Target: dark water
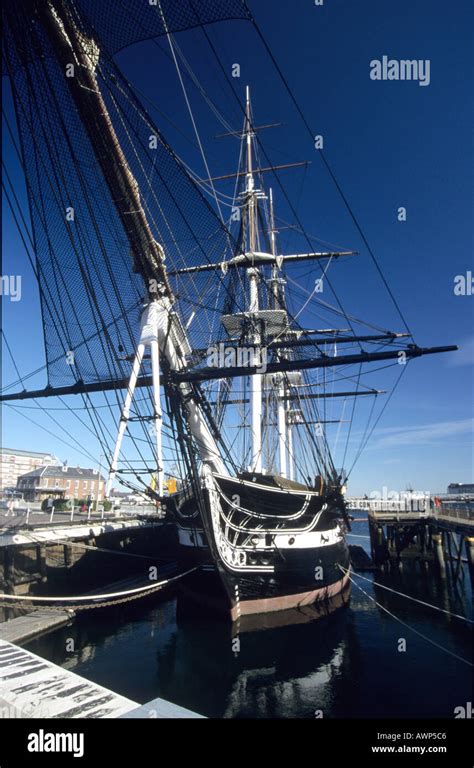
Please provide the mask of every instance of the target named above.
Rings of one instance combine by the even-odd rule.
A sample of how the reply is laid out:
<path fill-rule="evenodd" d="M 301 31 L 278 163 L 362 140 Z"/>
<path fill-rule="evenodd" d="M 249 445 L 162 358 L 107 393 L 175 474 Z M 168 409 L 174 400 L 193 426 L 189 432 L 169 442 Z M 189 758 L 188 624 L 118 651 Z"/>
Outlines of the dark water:
<path fill-rule="evenodd" d="M 237 640 L 236 627 L 210 618 L 183 618 L 179 596 L 169 596 L 147 604 L 135 603 L 107 612 L 88 611 L 74 626 L 62 629 L 27 645 L 34 652 L 143 704 L 159 696 L 210 717 L 308 718 L 323 717 L 454 717 L 454 709 L 472 700 L 472 667 L 461 660 L 472 662 L 472 626 L 383 590 L 356 575 L 355 580 L 368 595 L 353 585 L 348 605 L 316 621 L 311 612 L 284 612 L 275 619 L 281 626 L 266 627 L 257 620 L 251 627 L 242 622 Z M 432 570 L 412 564 L 399 573 L 377 574 L 378 581 L 456 613 L 465 613 L 469 607 L 470 595 L 468 574 L 458 595 L 440 585 Z M 366 524 L 355 524 L 354 532 L 366 536 Z M 66 652 L 66 641 L 73 637 L 76 651 Z M 366 544 L 366 539 L 351 538 L 349 543 Z M 387 614 L 380 605 L 395 615 L 404 625 Z M 436 647 L 415 632 L 420 633 L 441 647 Z"/>

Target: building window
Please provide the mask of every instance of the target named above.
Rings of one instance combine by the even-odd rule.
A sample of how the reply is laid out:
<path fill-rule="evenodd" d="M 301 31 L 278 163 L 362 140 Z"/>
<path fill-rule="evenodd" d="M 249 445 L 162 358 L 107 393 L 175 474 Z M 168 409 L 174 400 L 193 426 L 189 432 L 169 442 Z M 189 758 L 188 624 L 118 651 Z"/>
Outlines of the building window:
<path fill-rule="evenodd" d="M 68 480 L 66 482 L 66 488 L 69 489 L 70 487 L 70 482 L 72 481 Z"/>

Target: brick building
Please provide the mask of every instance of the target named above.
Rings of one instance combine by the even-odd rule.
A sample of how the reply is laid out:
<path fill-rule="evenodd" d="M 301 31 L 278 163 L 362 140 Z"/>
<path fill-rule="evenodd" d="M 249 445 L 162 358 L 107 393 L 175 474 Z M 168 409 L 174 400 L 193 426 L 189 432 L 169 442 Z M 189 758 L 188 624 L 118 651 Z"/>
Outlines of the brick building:
<path fill-rule="evenodd" d="M 43 466 L 58 463 L 58 460 L 51 454 L 44 452 L 38 452 L 16 449 L 0 448 L 0 491 L 16 488 L 18 478 L 22 475 Z"/>
<path fill-rule="evenodd" d="M 92 499 L 100 501 L 104 499 L 105 481 L 96 469 L 64 466 L 42 466 L 19 477 L 17 483 L 17 490 L 23 493 L 25 499 L 29 501 L 41 501 L 49 497 L 58 498 Z"/>

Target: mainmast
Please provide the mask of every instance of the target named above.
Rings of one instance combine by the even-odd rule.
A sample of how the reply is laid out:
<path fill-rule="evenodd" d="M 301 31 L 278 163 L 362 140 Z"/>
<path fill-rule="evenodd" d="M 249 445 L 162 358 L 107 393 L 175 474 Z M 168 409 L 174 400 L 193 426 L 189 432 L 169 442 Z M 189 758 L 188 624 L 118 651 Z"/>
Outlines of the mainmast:
<path fill-rule="evenodd" d="M 280 476 L 287 477 L 287 447 L 290 448 L 287 437 L 291 436 L 287 432 L 287 408 L 288 401 L 285 397 L 286 393 L 285 384 L 285 376 L 282 374 L 276 374 L 275 381 L 277 388 L 277 420 Z M 278 276 L 278 268 L 275 262 L 272 268 L 271 286 L 273 297 L 273 303 L 274 309 L 280 309 L 284 308 L 284 294 L 283 279 Z M 269 203 L 270 233 L 271 252 L 274 257 L 276 263 L 277 249 L 273 197 L 273 192 L 270 187 L 269 194 Z M 289 451 L 290 471 L 290 477 L 292 480 L 292 452 Z"/>
<path fill-rule="evenodd" d="M 256 251 L 257 219 L 257 206 L 253 172 L 253 150 L 252 146 L 253 136 L 251 116 L 250 91 L 247 85 L 246 92 L 245 136 L 247 151 L 246 184 L 245 195 L 247 215 L 246 220 L 248 232 L 248 254 L 251 262 Z M 262 375 L 258 374 L 250 377 L 251 427 L 251 459 L 249 468 L 251 472 L 262 472 L 262 436 L 261 432 L 262 412 Z M 253 329 L 249 340 L 254 348 L 254 356 L 260 358 L 261 352 L 261 334 L 257 329 L 259 305 L 259 298 L 258 291 L 260 279 L 260 272 L 258 267 L 252 266 L 247 271 L 249 282 L 249 312 L 253 318 Z"/>

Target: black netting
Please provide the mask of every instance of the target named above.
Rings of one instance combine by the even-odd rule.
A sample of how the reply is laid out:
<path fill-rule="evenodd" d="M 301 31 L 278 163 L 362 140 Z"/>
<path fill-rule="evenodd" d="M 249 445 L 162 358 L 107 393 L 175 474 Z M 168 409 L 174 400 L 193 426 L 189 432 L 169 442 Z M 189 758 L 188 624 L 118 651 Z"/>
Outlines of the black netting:
<path fill-rule="evenodd" d="M 133 273 L 129 242 L 73 100 L 67 81 L 40 22 L 31 20 L 31 3 L 18 4 L 13 1 L 5 3 L 5 64 L 11 79 L 26 172 L 40 283 L 49 383 L 56 386 L 129 376 L 130 363 L 122 359 L 133 354 L 137 340 L 140 305 L 145 293 L 142 277 Z M 234 245 L 222 225 L 133 94 L 110 57 L 113 52 L 144 36 L 154 36 L 163 32 L 156 6 L 141 2 L 80 1 L 66 4 L 94 37 L 101 52 L 96 76 L 120 143 L 142 195 L 143 206 L 155 239 L 163 245 L 169 270 L 229 257 Z M 218 280 L 210 273 L 174 282 L 178 308 L 186 323 L 199 304 L 201 309 L 188 330 L 193 349 L 208 345 L 211 329 L 217 331 L 219 310 L 223 307 L 227 294 L 223 276 Z M 239 0 L 195 2 L 162 0 L 162 9 L 171 30 L 246 13 Z"/>
<path fill-rule="evenodd" d="M 155 0 L 97 0 L 68 0 L 64 4 L 81 17 L 86 34 L 94 37 L 101 42 L 101 47 L 111 55 L 136 42 L 160 36 L 168 32 L 173 33 L 224 20 L 251 18 L 245 3 L 240 0 Z M 4 5 L 21 5 L 24 12 L 24 23 L 23 32 L 29 28 L 36 7 L 50 1 L 45 0 L 6 0 Z M 24 41 L 29 62 L 34 61 L 40 52 L 30 47 L 25 36 Z M 3 72 L 9 74 L 4 65 Z"/>
<path fill-rule="evenodd" d="M 129 377 L 139 331 L 141 304 L 147 292 L 143 277 L 133 272 L 130 236 L 99 161 L 101 151 L 107 152 L 107 143 L 92 142 L 94 117 L 85 129 L 75 97 L 40 19 L 47 0 L 4 0 L 4 67 L 10 77 L 24 162 L 39 278 L 49 381 L 52 387 Z M 84 33 L 84 44 L 91 50 L 89 39 L 93 38 L 100 51 L 96 69 L 97 82 L 127 163 L 140 189 L 141 202 L 153 238 L 164 247 L 168 271 L 228 259 L 238 248 L 113 63 L 113 53 L 135 41 L 223 19 L 250 17 L 242 0 L 160 0 L 155 6 L 144 0 L 55 0 L 53 5 Z M 176 308 L 187 327 L 195 365 L 205 365 L 205 351 L 212 340 L 226 337 L 219 315 L 243 310 L 249 285 L 245 271 L 229 269 L 226 275 L 219 270 L 170 278 Z M 303 413 L 309 430 L 295 437 L 298 473 L 305 478 L 318 465 L 327 477 L 335 475 L 326 438 L 313 436 L 311 426 L 334 416 L 332 399 L 326 415 L 326 400 L 318 400 L 322 391 L 339 388 L 352 391 L 365 387 L 360 367 L 306 372 L 294 390 L 288 412 L 291 424 L 296 424 Z M 247 422 L 249 410 L 248 381 L 212 381 L 203 386 L 212 405 L 229 398 L 238 409 L 239 423 Z M 308 293 L 302 285 L 296 317 L 302 312 L 310 327 L 352 326 L 344 312 L 324 301 L 308 306 Z M 245 430 L 232 431 L 236 424 L 231 412 L 225 442 L 242 467 L 247 467 L 250 451 Z M 264 409 L 266 465 L 270 471 L 275 462 L 276 444 L 266 439 L 276 420 L 276 400 L 266 388 Z M 262 269 L 260 306 L 268 307 L 267 273 Z M 306 349 L 292 348 L 289 353 L 295 361 L 307 356 Z M 317 337 L 308 340 L 313 355 L 321 353 Z M 226 429 L 224 410 L 217 409 L 217 421 Z M 330 343 L 323 352 L 336 355 Z M 343 464 L 351 435 L 349 426 Z M 143 408 L 152 407 L 149 398 Z"/>

